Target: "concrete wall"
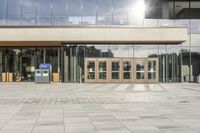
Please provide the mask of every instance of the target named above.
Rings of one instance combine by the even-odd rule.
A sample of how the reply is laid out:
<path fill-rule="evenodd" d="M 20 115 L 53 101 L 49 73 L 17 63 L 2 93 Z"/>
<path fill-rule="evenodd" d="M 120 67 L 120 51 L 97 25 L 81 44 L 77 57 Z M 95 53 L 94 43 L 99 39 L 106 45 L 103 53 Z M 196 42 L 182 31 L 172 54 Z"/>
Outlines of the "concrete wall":
<path fill-rule="evenodd" d="M 187 28 L 183 27 L 79 27 L 75 28 L 71 27 L 35 27 L 22 27 L 24 28 L 16 27 L 2 27 L 0 30 L 0 46 L 25 45 L 29 46 L 30 45 L 59 45 L 63 42 L 68 43 L 142 43 L 156 43 L 160 44 L 161 43 L 165 44 L 170 43 L 179 43 L 183 42 L 187 40 Z"/>

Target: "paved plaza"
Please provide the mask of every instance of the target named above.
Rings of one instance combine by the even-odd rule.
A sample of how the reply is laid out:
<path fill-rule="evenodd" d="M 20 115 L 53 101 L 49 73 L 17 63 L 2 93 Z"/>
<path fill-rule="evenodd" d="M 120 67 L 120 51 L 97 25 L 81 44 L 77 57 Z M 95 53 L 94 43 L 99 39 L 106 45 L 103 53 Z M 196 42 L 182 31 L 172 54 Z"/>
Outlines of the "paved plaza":
<path fill-rule="evenodd" d="M 179 83 L 159 84 L 63 84 L 59 83 L 49 84 L 21 83 L 0 83 L 0 133 L 200 133 L 200 85 L 198 84 Z"/>

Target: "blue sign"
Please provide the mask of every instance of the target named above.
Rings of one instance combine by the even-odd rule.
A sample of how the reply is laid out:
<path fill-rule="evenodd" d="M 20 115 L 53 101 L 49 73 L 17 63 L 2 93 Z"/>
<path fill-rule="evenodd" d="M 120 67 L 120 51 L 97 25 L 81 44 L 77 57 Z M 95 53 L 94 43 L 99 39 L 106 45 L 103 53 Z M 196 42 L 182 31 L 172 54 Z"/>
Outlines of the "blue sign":
<path fill-rule="evenodd" d="M 51 71 L 51 64 L 40 64 L 40 69 L 42 70 L 46 69 Z"/>

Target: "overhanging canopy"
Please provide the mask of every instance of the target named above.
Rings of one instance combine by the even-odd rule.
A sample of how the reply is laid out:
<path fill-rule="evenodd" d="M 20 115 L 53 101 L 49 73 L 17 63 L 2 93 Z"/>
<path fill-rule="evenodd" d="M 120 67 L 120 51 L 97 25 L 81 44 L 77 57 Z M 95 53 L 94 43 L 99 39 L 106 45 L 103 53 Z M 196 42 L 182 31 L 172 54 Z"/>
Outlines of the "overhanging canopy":
<path fill-rule="evenodd" d="M 50 27 L 44 26 L 33 27 L 29 26 L 23 27 L 8 26 L 6 27 L 0 27 L 0 46 L 58 46 L 63 43 L 86 44 L 140 44 L 179 44 L 187 40 L 187 27 L 141 27 L 119 26 L 101 26 L 97 27 L 97 26 L 84 27 L 78 26 L 79 27 L 59 26 Z"/>

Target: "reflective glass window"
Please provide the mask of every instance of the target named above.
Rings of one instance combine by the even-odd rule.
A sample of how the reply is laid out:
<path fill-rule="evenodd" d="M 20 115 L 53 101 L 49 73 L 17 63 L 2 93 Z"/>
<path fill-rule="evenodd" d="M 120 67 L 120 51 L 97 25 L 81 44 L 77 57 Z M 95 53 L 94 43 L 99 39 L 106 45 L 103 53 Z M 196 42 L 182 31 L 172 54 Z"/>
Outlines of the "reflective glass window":
<path fill-rule="evenodd" d="M 0 75 L 2 78 L 2 63 L 3 65 L 2 60 L 2 56 L 3 52 L 2 54 L 2 49 L 0 49 Z M 0 83 L 2 81 L 1 77 L 0 79 Z"/>
<path fill-rule="evenodd" d="M 129 45 L 123 44 L 125 45 L 112 45 L 110 46 L 110 50 L 114 58 L 115 57 L 133 57 L 133 45 Z"/>
<path fill-rule="evenodd" d="M 157 57 L 158 55 L 158 50 L 159 52 L 158 47 L 158 45 L 135 45 L 134 48 L 134 56 L 137 57 L 146 57 L 150 58 L 153 57 Z"/>
<path fill-rule="evenodd" d="M 174 12 L 175 18 L 180 19 L 185 19 L 189 18 L 189 1 L 175 1 L 175 5 L 174 3 L 175 7 L 175 11 Z M 193 11 L 192 9 L 191 11 Z M 192 12 L 191 14 L 193 14 Z"/>
<path fill-rule="evenodd" d="M 20 24 L 21 20 L 21 0 L 17 0 L 13 1 L 14 0 L 8 0 L 8 4 L 7 15 L 7 23 L 10 25 L 16 25 Z"/>
<path fill-rule="evenodd" d="M 96 24 L 96 1 L 94 0 L 83 0 L 83 7 L 82 22 L 84 24 Z"/>
<path fill-rule="evenodd" d="M 68 0 L 68 23 L 71 24 L 79 24 L 81 23 L 82 9 L 82 0 Z"/>
<path fill-rule="evenodd" d="M 6 22 L 6 0 L 0 0 L 0 24 L 5 24 Z"/>
<path fill-rule="evenodd" d="M 190 18 L 195 19 L 200 19 L 200 1 L 191 1 L 191 9 L 189 10 L 191 10 L 190 14 Z"/>
<path fill-rule="evenodd" d="M 88 45 L 85 47 L 86 57 L 106 57 L 104 58 L 109 57 L 113 57 L 113 54 L 111 50 L 109 49 L 109 45 Z"/>
<path fill-rule="evenodd" d="M 35 0 L 23 0 L 22 11 L 22 23 L 26 25 L 32 25 L 36 23 L 36 4 Z"/>
<path fill-rule="evenodd" d="M 113 9 L 112 4 L 112 0 L 97 0 L 98 8 L 98 13 L 97 11 L 98 17 L 98 24 L 112 24 L 112 7 Z"/>
<path fill-rule="evenodd" d="M 128 0 L 128 18 L 129 22 L 128 23 L 132 25 L 138 26 L 142 26 L 144 22 L 145 14 L 145 1 L 143 0 Z"/>
<path fill-rule="evenodd" d="M 182 55 L 182 81 L 185 82 L 189 82 L 190 80 L 190 48 L 188 47 L 184 47 L 186 46 L 182 47 L 182 51 L 181 49 Z"/>
<path fill-rule="evenodd" d="M 119 75 L 120 77 L 120 61 L 114 60 L 113 60 L 111 64 L 111 69 L 112 67 L 111 71 L 112 69 L 111 74 L 112 72 L 111 78 L 114 79 L 120 79 Z"/>
<path fill-rule="evenodd" d="M 127 13 L 128 15 L 127 8 L 127 0 L 113 0 L 113 24 L 127 24 Z"/>
<path fill-rule="evenodd" d="M 198 82 L 197 79 L 198 81 L 198 77 L 200 74 L 200 46 L 194 46 L 196 47 L 192 47 L 191 50 L 191 76 L 192 74 L 191 78 L 192 78 L 194 82 Z"/>
<path fill-rule="evenodd" d="M 107 62 L 105 61 L 99 61 L 99 79 L 105 80 L 106 78 L 107 80 Z"/>
<path fill-rule="evenodd" d="M 95 78 L 95 61 L 88 61 L 87 64 L 87 79 L 91 79 L 94 80 Z"/>
<path fill-rule="evenodd" d="M 51 0 L 38 0 L 37 3 L 37 23 L 40 25 L 46 25 L 51 24 Z"/>
<path fill-rule="evenodd" d="M 161 18 L 162 13 L 161 10 L 161 0 L 145 0 L 145 18 L 148 19 L 156 19 Z"/>
<path fill-rule="evenodd" d="M 64 0 L 59 0 L 59 3 L 58 0 L 52 0 L 52 23 L 55 24 L 65 24 L 66 22 L 66 17 L 67 19 L 66 12 L 66 5 L 67 7 L 66 2 L 68 1 Z"/>
<path fill-rule="evenodd" d="M 130 60 L 128 61 L 124 61 L 123 64 L 123 79 L 131 79 L 131 61 Z"/>
<path fill-rule="evenodd" d="M 191 13 L 190 18 L 192 18 L 191 23 L 191 32 L 194 34 L 199 34 L 200 32 L 200 1 L 191 1 Z"/>
<path fill-rule="evenodd" d="M 145 61 L 141 59 L 142 60 L 136 60 L 136 79 L 144 79 L 145 77 L 144 76 L 145 68 L 144 70 L 145 65 Z"/>

